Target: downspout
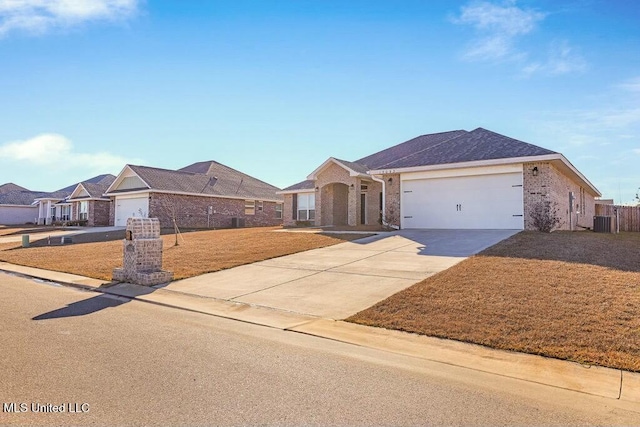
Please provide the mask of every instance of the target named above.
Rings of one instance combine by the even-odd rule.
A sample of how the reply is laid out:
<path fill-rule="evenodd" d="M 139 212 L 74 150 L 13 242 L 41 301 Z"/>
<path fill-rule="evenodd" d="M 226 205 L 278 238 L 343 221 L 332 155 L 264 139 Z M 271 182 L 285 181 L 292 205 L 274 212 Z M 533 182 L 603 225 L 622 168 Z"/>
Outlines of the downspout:
<path fill-rule="evenodd" d="M 382 225 L 390 228 L 399 229 L 399 226 L 389 224 L 386 220 L 385 216 L 386 208 L 386 192 L 385 190 L 386 188 L 384 179 L 371 175 L 371 178 L 375 181 L 381 183 L 382 187 Z"/>

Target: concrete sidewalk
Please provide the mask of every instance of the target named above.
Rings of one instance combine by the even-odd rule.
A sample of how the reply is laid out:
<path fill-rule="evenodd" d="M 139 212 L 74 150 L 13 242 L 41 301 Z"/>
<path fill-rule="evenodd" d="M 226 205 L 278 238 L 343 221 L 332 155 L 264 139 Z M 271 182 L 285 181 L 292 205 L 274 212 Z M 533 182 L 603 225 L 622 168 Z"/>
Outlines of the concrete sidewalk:
<path fill-rule="evenodd" d="M 640 402 L 640 374 L 614 369 L 589 366 L 527 354 L 496 350 L 472 344 L 359 325 L 243 303 L 183 293 L 161 288 L 157 289 L 129 284 L 110 285 L 102 281 L 69 274 L 13 265 L 0 262 L 0 270 L 7 272 L 41 279 L 169 307 L 196 312 L 319 337 L 422 359 L 590 394 L 625 401 L 634 409 Z"/>

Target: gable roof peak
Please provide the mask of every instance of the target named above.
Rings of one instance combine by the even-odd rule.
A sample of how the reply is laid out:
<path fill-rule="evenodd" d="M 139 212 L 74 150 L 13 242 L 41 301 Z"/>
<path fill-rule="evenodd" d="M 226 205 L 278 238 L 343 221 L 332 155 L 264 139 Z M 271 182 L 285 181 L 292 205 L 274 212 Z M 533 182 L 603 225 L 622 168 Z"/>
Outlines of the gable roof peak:
<path fill-rule="evenodd" d="M 29 191 L 29 190 L 23 187 L 11 182 L 0 185 L 0 194 L 7 193 L 11 191 Z"/>

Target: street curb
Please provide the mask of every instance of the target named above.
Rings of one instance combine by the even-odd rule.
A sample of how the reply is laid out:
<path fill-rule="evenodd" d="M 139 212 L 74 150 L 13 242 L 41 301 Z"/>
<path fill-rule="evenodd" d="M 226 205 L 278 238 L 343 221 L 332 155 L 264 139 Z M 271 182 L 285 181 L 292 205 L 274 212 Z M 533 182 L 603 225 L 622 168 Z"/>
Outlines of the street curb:
<path fill-rule="evenodd" d="M 150 288 L 143 286 L 122 283 L 111 287 L 94 289 L 99 292 L 133 299 L 138 301 L 205 314 L 209 315 L 282 330 L 286 330 L 319 319 L 316 317 L 289 312 L 271 308 L 188 294 L 169 290 Z"/>
<path fill-rule="evenodd" d="M 0 262 L 0 272 L 14 275 L 25 278 L 36 279 L 47 281 L 84 290 L 95 290 L 111 282 L 108 282 L 77 275 L 66 273 L 62 273 L 39 269 L 31 267 L 16 265 L 4 262 Z M 77 277 L 77 281 L 65 280 L 61 280 L 61 277 L 72 279 Z M 85 282 L 93 283 L 92 285 Z M 7 268 L 7 266 L 11 266 L 11 268 Z"/>
<path fill-rule="evenodd" d="M 565 389 L 588 394 L 640 404 L 640 373 L 595 366 L 582 365 L 577 363 L 534 355 L 493 349 L 478 345 L 385 329 L 326 319 L 264 307 L 166 290 L 122 283 L 111 286 L 93 286 L 76 282 L 63 281 L 56 278 L 66 274 L 18 266 L 15 270 L 5 268 L 13 264 L 0 262 L 0 271 L 26 278 L 39 279 L 82 290 L 123 297 L 142 302 L 278 329 L 285 331 L 304 334 L 407 356 Z M 34 269 L 38 275 L 26 273 L 25 269 Z M 69 274 L 82 280 L 97 280 Z"/>
<path fill-rule="evenodd" d="M 577 363 L 528 354 L 493 349 L 478 345 L 408 333 L 400 331 L 371 327 L 340 321 L 322 319 L 293 328 L 292 331 L 404 355 L 493 374 L 614 399 L 621 399 L 621 387 L 622 371 L 617 369 L 582 365 Z"/>
<path fill-rule="evenodd" d="M 299 315 L 269 308 L 187 294 L 161 289 L 135 296 L 128 292 L 121 292 L 118 286 L 95 290 L 157 305 L 189 311 L 318 337 L 407 356 L 517 379 L 607 398 L 640 403 L 640 374 L 616 369 L 586 365 L 534 355 L 493 349 L 479 345 L 360 325 L 346 322 Z M 282 316 L 292 316 L 283 321 Z M 178 305 L 175 300 L 183 300 Z M 135 287 L 138 285 L 120 284 Z"/>

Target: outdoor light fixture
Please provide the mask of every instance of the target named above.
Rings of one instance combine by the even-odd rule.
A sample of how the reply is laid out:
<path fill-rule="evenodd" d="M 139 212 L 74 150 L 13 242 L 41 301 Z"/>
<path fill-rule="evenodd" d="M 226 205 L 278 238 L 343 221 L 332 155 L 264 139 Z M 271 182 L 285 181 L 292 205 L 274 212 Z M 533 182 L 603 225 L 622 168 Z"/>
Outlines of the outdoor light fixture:
<path fill-rule="evenodd" d="M 391 177 L 387 179 L 389 180 L 388 181 L 389 185 L 391 185 L 393 181 L 393 178 Z"/>
<path fill-rule="evenodd" d="M 353 183 L 352 185 L 351 183 L 350 188 L 350 189 L 354 189 L 355 188 Z"/>
<path fill-rule="evenodd" d="M 319 191 L 319 187 L 316 186 L 315 189 L 315 191 Z"/>
<path fill-rule="evenodd" d="M 532 171 L 532 175 L 534 176 L 538 176 L 538 168 L 537 166 L 533 168 Z"/>

